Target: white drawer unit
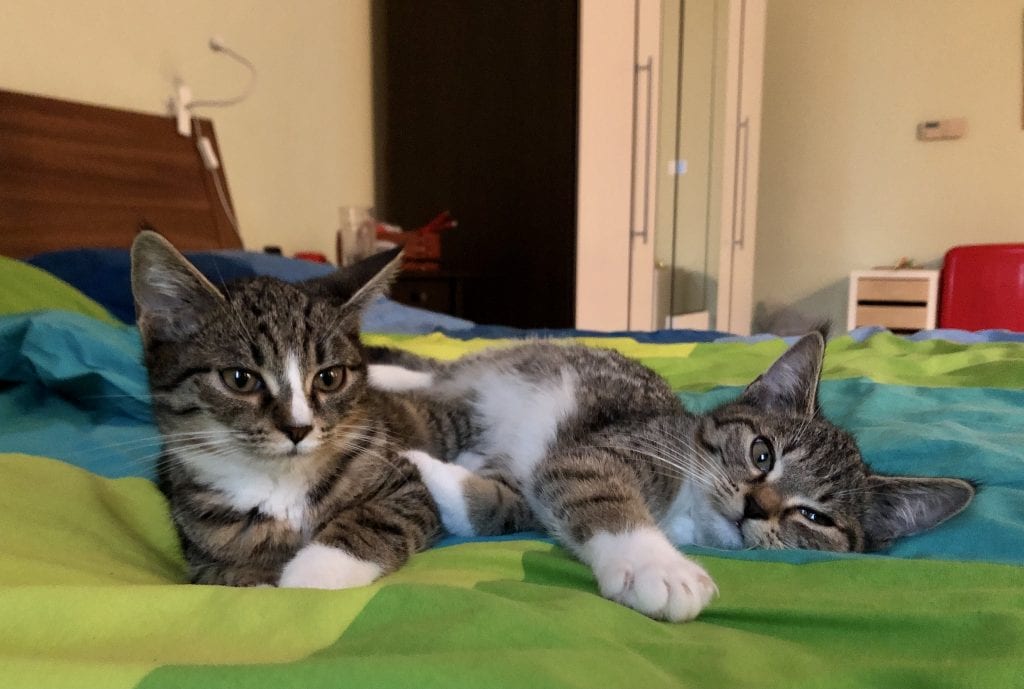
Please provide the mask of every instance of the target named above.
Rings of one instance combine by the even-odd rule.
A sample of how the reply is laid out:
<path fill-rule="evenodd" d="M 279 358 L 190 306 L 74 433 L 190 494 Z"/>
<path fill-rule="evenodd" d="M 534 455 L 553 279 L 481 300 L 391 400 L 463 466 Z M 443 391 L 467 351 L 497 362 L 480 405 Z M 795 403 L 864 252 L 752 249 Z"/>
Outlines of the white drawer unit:
<path fill-rule="evenodd" d="M 895 332 L 906 333 L 926 329 L 932 329 L 936 326 L 939 271 L 923 269 L 873 270 L 853 271 L 850 276 L 847 330 L 863 326 L 882 326 Z"/>

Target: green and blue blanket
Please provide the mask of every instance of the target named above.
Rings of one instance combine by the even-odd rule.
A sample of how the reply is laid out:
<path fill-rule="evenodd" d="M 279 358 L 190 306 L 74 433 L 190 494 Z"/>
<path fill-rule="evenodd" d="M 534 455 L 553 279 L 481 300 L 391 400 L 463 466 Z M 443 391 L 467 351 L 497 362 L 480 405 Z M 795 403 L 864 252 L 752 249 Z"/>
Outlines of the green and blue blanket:
<path fill-rule="evenodd" d="M 963 515 L 932 532 L 908 539 L 881 556 L 688 549 L 714 577 L 722 594 L 698 620 L 681 626 L 657 622 L 599 597 L 590 571 L 540 534 L 493 540 L 446 540 L 371 587 L 343 591 L 240 589 L 186 585 L 184 566 L 164 500 L 150 480 L 146 460 L 155 449 L 136 330 L 119 325 L 77 294 L 44 295 L 35 289 L 31 309 L 0 304 L 0 429 L 0 523 L 0 687 L 874 687 L 1024 687 L 1024 344 L 958 344 L 943 341 L 913 342 L 883 333 L 860 344 L 841 337 L 828 345 L 821 400 L 826 415 L 854 432 L 868 461 L 880 472 L 965 476 L 982 484 L 978 498 Z M 736 394 L 784 349 L 781 340 L 750 344 L 642 344 L 628 338 L 589 340 L 590 345 L 614 347 L 665 374 L 689 406 L 704 408 Z M 447 359 L 498 342 L 427 335 L 368 338 Z"/>

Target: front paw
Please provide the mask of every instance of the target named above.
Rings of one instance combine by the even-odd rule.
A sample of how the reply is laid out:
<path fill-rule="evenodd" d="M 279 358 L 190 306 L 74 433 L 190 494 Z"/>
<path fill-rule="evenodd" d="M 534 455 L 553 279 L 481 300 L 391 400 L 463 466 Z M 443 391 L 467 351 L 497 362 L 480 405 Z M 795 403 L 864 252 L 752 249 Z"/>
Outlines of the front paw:
<path fill-rule="evenodd" d="M 368 585 L 377 579 L 383 572 L 378 564 L 359 559 L 339 548 L 313 543 L 302 548 L 284 567 L 278 585 L 283 588 L 343 589 Z"/>
<path fill-rule="evenodd" d="M 698 565 L 684 556 L 657 529 L 647 528 L 621 534 L 601 533 L 589 540 L 583 547 L 584 555 L 592 565 L 602 595 L 627 606 L 653 618 L 676 622 L 694 619 L 708 604 L 718 589 L 708 574 Z"/>

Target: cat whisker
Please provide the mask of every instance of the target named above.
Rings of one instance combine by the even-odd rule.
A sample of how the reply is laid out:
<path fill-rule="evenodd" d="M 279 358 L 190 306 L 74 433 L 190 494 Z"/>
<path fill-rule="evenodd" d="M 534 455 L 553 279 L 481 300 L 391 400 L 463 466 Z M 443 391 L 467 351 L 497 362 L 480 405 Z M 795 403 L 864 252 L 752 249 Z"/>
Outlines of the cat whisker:
<path fill-rule="evenodd" d="M 734 485 L 718 461 L 704 450 L 692 442 L 676 433 L 670 429 L 663 429 L 663 432 L 670 438 L 685 448 L 717 479 L 726 485 Z"/>
<path fill-rule="evenodd" d="M 113 443 L 106 443 L 100 446 L 84 450 L 85 453 L 99 452 L 107 450 L 112 450 L 116 449 L 125 450 L 137 445 L 143 447 L 147 445 L 152 445 L 160 443 L 202 438 L 209 435 L 209 432 L 204 431 L 202 432 L 193 432 L 173 433 L 165 436 L 157 435 L 151 436 Z"/>
<path fill-rule="evenodd" d="M 130 393 L 108 394 L 90 394 L 74 395 L 78 399 L 86 400 L 99 399 L 117 399 L 124 398 L 141 399 L 146 398 L 169 397 L 176 396 L 178 393 L 168 392 L 154 392 L 148 390 L 135 394 Z"/>
<path fill-rule="evenodd" d="M 722 470 L 705 455 L 696 448 L 677 436 L 669 434 L 674 441 L 690 452 L 689 456 L 680 452 L 679 448 L 665 443 L 661 443 L 652 438 L 647 437 L 635 439 L 648 444 L 648 449 L 656 448 L 666 453 L 677 463 L 686 464 L 688 459 L 694 459 L 696 464 L 695 469 L 705 469 L 704 474 L 711 480 L 714 485 L 718 485 L 727 480 Z"/>
<path fill-rule="evenodd" d="M 629 446 L 609 444 L 594 445 L 603 448 L 634 453 L 654 460 L 663 466 L 671 467 L 681 473 L 680 477 L 695 481 L 709 489 L 713 488 L 713 485 L 706 476 L 693 472 L 690 468 L 679 462 L 671 460 L 661 455 L 651 452 L 646 451 L 635 446 Z"/>
<path fill-rule="evenodd" d="M 699 479 L 702 484 L 711 489 L 714 484 L 714 477 L 699 471 L 700 467 L 690 465 L 685 461 L 685 457 L 676 453 L 669 448 L 661 448 L 649 444 L 643 447 L 650 452 L 644 452 L 636 447 L 628 448 L 630 449 L 657 459 L 664 464 L 674 467 L 683 475 L 689 478 Z"/>

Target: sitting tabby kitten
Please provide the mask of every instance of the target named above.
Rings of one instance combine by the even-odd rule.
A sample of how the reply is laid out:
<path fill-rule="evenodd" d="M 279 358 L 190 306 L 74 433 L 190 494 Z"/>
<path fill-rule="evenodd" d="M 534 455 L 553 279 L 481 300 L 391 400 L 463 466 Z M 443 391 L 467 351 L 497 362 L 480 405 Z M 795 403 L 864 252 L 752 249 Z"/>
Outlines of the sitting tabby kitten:
<path fill-rule="evenodd" d="M 160 485 L 168 498 L 193 583 L 241 586 L 265 585 L 336 588 L 365 585 L 403 564 L 412 553 L 427 546 L 441 529 L 436 509 L 414 466 L 398 455 L 398 438 L 411 438 L 429 450 L 431 446 L 407 405 L 367 386 L 367 369 L 358 335 L 360 313 L 387 285 L 397 266 L 396 253 L 371 258 L 346 272 L 296 285 L 262 277 L 241 281 L 219 291 L 160 235 L 143 231 L 132 246 L 132 283 L 152 393 L 154 416 L 164 440 L 159 469 Z"/>
<path fill-rule="evenodd" d="M 806 548 L 835 551 L 863 551 L 881 548 L 896 538 L 930 528 L 963 510 L 975 494 L 972 484 L 958 479 L 894 477 L 875 475 L 862 460 L 853 437 L 820 415 L 816 398 L 825 341 L 815 332 L 800 339 L 735 400 L 701 416 L 688 413 L 665 381 L 645 367 L 611 351 L 537 342 L 471 355 L 447 365 L 391 350 L 375 349 L 374 383 L 458 412 L 461 432 L 441 461 L 421 452 L 410 453 L 439 507 L 445 528 L 461 536 L 499 534 L 542 527 L 592 567 L 602 594 L 653 617 L 676 621 L 694 618 L 707 604 L 717 589 L 705 571 L 678 551 L 675 545 L 694 544 L 725 548 Z"/>

